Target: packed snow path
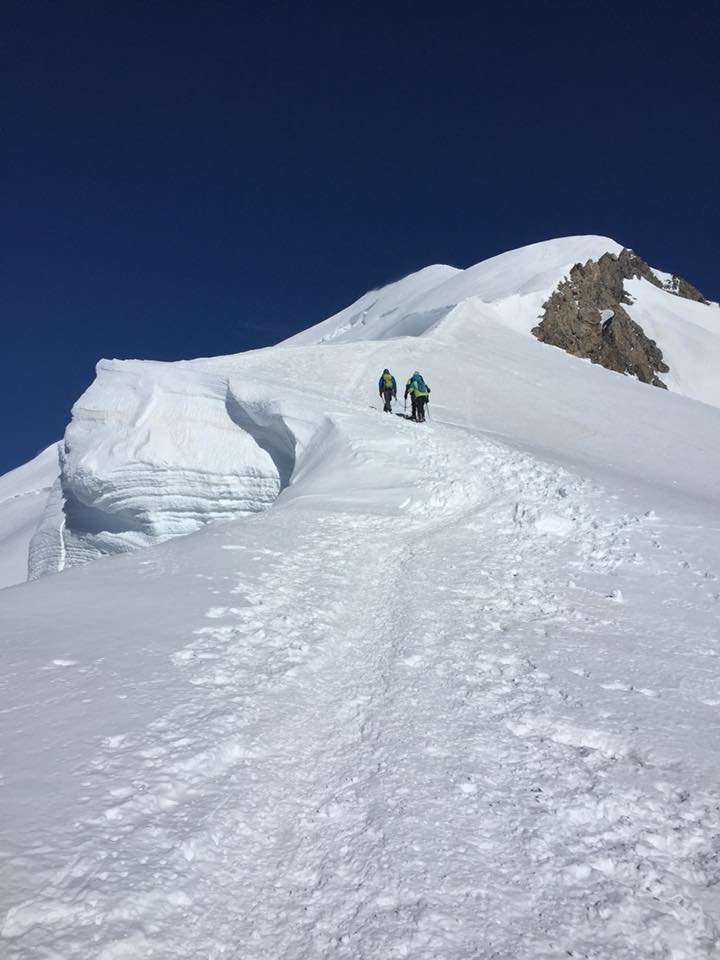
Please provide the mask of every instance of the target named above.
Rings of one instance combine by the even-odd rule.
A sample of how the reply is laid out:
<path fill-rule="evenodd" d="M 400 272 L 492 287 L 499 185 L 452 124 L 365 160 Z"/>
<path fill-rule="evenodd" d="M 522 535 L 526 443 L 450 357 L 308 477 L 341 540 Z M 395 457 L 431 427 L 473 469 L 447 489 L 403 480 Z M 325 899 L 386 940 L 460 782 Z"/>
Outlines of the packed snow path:
<path fill-rule="evenodd" d="M 683 764 L 683 751 L 702 727 L 717 744 L 718 571 L 703 558 L 691 525 L 668 525 L 562 470 L 458 428 L 429 424 L 425 430 L 387 417 L 396 452 L 405 445 L 425 482 L 399 512 L 337 507 L 302 498 L 263 515 L 199 533 L 192 552 L 182 540 L 112 562 L 115 577 L 134 577 L 138 607 L 177 624 L 152 675 L 118 678 L 96 650 L 74 650 L 72 638 L 37 673 L 72 710 L 102 674 L 106 701 L 96 713 L 92 759 L 68 773 L 75 787 L 47 804 L 33 837 L 11 834 L 2 852 L 4 953 L 13 960 L 47 957 L 105 960 L 387 958 L 696 958 L 716 956 L 720 910 L 720 795 L 706 789 L 716 758 L 714 747 Z M 5 680 L 8 711 L 37 710 L 12 683 L 22 665 L 10 662 Z M 137 618 L 134 638 L 117 637 L 140 650 L 162 641 Z M 48 590 L 63 577 L 94 576 L 88 567 L 33 586 Z M 71 767 L 76 742 L 51 745 Z"/>

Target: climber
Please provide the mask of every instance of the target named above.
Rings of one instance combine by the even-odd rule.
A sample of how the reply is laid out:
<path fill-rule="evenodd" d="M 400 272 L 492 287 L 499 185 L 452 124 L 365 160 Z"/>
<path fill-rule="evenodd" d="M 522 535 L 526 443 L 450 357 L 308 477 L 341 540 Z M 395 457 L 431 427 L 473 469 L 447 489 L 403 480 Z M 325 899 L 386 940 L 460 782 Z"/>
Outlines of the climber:
<path fill-rule="evenodd" d="M 407 407 L 407 399 L 410 395 L 411 403 L 411 415 L 410 419 L 416 420 L 416 402 L 414 393 L 412 390 L 412 377 L 407 380 L 404 393 L 405 410 Z"/>
<path fill-rule="evenodd" d="M 419 372 L 415 371 L 407 382 L 405 390 L 405 400 L 410 394 L 412 406 L 412 419 L 421 422 L 425 422 L 425 407 L 429 400 L 430 389 Z"/>
<path fill-rule="evenodd" d="M 378 385 L 380 397 L 384 400 L 384 412 L 392 413 L 391 402 L 393 398 L 397 400 L 397 388 L 396 381 L 393 375 L 389 373 L 389 369 L 385 368 L 380 378 Z"/>

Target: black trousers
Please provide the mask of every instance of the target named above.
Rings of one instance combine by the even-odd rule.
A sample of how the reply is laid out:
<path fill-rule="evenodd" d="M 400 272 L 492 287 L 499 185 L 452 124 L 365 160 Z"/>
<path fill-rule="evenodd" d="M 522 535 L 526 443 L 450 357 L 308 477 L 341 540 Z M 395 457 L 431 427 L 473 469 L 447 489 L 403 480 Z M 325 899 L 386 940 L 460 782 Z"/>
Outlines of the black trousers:
<path fill-rule="evenodd" d="M 415 411 L 416 419 L 421 422 L 425 420 L 425 407 L 427 403 L 428 399 L 426 396 L 422 396 L 415 398 Z"/>
<path fill-rule="evenodd" d="M 392 412 L 391 403 L 393 397 L 393 393 L 392 389 L 384 389 L 382 393 L 384 401 L 384 412 Z"/>

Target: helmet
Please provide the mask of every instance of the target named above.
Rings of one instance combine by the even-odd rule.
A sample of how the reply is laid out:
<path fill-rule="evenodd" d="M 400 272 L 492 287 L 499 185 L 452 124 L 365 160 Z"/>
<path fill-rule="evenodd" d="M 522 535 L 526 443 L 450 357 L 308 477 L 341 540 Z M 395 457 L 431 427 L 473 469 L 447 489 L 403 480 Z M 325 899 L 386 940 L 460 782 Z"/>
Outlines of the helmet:
<path fill-rule="evenodd" d="M 383 370 L 383 374 L 388 374 L 389 372 L 390 371 L 386 368 Z"/>

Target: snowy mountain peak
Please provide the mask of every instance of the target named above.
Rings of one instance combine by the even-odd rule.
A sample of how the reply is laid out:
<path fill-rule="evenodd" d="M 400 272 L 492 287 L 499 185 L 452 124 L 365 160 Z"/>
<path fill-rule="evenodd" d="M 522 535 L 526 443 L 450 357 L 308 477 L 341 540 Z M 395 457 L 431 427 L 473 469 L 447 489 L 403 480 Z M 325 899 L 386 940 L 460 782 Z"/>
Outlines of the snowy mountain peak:
<path fill-rule="evenodd" d="M 720 340 L 715 311 L 701 302 L 683 299 L 633 253 L 607 237 L 583 236 L 556 239 L 513 250 L 464 269 L 435 264 L 367 294 L 337 314 L 275 347 L 236 356 L 177 363 L 100 361 L 95 382 L 77 402 L 60 451 L 61 474 L 28 549 L 31 578 L 111 554 L 130 551 L 195 531 L 206 524 L 264 512 L 278 501 L 337 492 L 328 478 L 344 470 L 349 497 L 373 498 L 365 458 L 359 454 L 382 368 L 392 367 L 401 386 L 412 370 L 421 368 L 432 387 L 432 410 L 449 420 L 507 432 L 514 410 L 522 410 L 525 423 L 512 422 L 518 442 L 541 439 L 559 455 L 569 455 L 552 428 L 569 409 L 584 410 L 583 418 L 595 423 L 597 413 L 588 411 L 584 399 L 597 388 L 600 408 L 612 407 L 629 387 L 603 371 L 599 380 L 577 358 L 585 358 L 693 398 L 720 405 L 720 392 L 714 372 L 720 362 Z M 403 502 L 403 482 L 393 483 L 397 496 L 383 492 L 382 504 Z M 614 430 L 610 448 L 625 442 Z"/>
<path fill-rule="evenodd" d="M 612 239 L 596 236 L 579 236 L 541 242 L 502 254 L 463 270 L 447 266 L 438 265 L 426 268 L 379 289 L 366 294 L 350 306 L 317 325 L 286 340 L 285 344 L 295 345 L 423 335 L 431 331 L 450 309 L 471 297 L 490 304 L 515 296 L 531 298 L 539 292 L 546 294 L 564 278 L 575 263 L 598 258 L 607 252 L 619 254 L 623 248 Z"/>

